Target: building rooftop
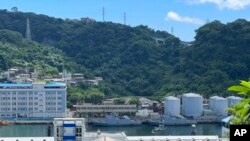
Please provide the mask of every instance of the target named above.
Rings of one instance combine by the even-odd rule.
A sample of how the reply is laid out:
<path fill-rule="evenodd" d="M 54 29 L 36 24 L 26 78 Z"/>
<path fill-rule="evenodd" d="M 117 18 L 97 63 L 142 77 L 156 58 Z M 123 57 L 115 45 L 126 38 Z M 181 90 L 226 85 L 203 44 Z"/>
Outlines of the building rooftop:
<path fill-rule="evenodd" d="M 45 87 L 51 87 L 49 86 L 54 87 L 65 87 L 66 85 L 66 83 L 52 82 L 48 83 L 47 84 L 46 82 Z"/>
<path fill-rule="evenodd" d="M 17 83 L 19 84 L 11 83 L 0 83 L 0 87 L 32 87 L 32 84 L 23 84 L 25 83 L 21 84 Z"/>
<path fill-rule="evenodd" d="M 32 84 L 18 83 L 0 83 L 0 87 L 31 87 L 34 85 Z M 40 84 L 44 84 L 44 87 L 65 87 L 66 85 L 66 83 L 52 82 L 48 83 L 37 83 Z"/>

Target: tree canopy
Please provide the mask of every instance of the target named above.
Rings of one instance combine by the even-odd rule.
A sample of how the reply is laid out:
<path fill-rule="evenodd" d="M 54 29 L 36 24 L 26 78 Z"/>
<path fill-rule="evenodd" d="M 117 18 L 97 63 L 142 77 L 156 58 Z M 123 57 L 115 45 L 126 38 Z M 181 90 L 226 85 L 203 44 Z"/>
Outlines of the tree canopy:
<path fill-rule="evenodd" d="M 210 95 L 227 95 L 228 93 L 225 88 L 234 84 L 239 79 L 243 79 L 250 75 L 250 51 L 249 47 L 250 43 L 250 22 L 240 19 L 230 23 L 224 24 L 217 21 L 212 22 L 205 25 L 196 30 L 196 37 L 191 46 L 186 46 L 177 38 L 164 31 L 156 31 L 146 26 L 129 27 L 125 25 L 108 22 L 99 22 L 85 23 L 80 21 L 66 20 L 51 17 L 32 13 L 16 12 L 9 12 L 1 9 L 0 14 L 0 40 L 2 41 L 1 48 L 7 50 L 14 47 L 18 55 L 12 58 L 9 56 L 13 56 L 11 51 L 0 52 L 0 69 L 5 70 L 11 66 L 24 64 L 21 58 L 29 57 L 25 61 L 31 64 L 36 58 L 37 62 L 34 66 L 40 66 L 49 70 L 43 72 L 56 73 L 54 72 L 61 71 L 62 67 L 74 72 L 83 72 L 86 77 L 98 76 L 103 77 L 104 83 L 96 88 L 107 96 L 125 96 L 129 95 L 142 96 L 148 96 L 161 98 L 167 95 L 175 95 L 190 92 L 200 93 L 206 97 Z M 20 42 L 20 38 L 25 35 L 26 21 L 27 16 L 30 19 L 32 38 L 36 43 L 28 44 Z M 165 39 L 165 44 L 156 44 L 154 37 L 159 37 Z M 8 29 L 16 32 L 6 32 Z M 22 51 L 29 47 L 29 51 Z M 9 36 L 13 36 L 13 38 L 6 38 Z M 7 35 L 4 39 L 1 37 Z"/>
<path fill-rule="evenodd" d="M 241 81 L 240 85 L 232 86 L 228 88 L 229 91 L 233 91 L 238 93 L 238 94 L 243 96 L 245 97 L 240 103 L 229 109 L 229 113 L 230 111 L 233 115 L 232 122 L 235 124 L 250 124 L 250 81 Z"/>

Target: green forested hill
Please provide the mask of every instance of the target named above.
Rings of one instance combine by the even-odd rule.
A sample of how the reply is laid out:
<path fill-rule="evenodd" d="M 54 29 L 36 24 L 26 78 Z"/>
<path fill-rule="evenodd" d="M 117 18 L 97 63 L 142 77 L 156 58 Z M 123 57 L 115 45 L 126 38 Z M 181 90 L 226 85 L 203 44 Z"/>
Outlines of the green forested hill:
<path fill-rule="evenodd" d="M 23 38 L 22 34 L 14 31 L 3 29 L 5 30 L 0 30 L 0 72 L 8 69 L 12 67 L 25 67 L 30 68 L 32 72 L 34 69 L 39 70 L 43 73 L 39 74 L 45 76 L 50 76 L 57 75 L 59 71 L 62 71 L 64 67 L 65 68 L 71 69 L 73 70 L 77 68 L 81 69 L 83 71 L 85 70 L 84 67 L 81 67 L 75 63 L 70 60 L 70 58 L 66 57 L 63 52 L 53 47 L 46 45 L 42 45 L 38 43 L 35 42 L 29 43 Z"/>
<path fill-rule="evenodd" d="M 60 50 L 65 56 L 70 58 L 75 63 L 87 68 L 89 73 L 84 75 L 100 76 L 104 78 L 106 84 L 100 85 L 100 90 L 106 95 L 134 95 L 155 96 L 160 97 L 166 95 L 180 94 L 184 92 L 196 92 L 205 95 L 221 95 L 226 93 L 226 88 L 239 79 L 246 79 L 250 74 L 249 68 L 250 66 L 249 49 L 250 31 L 250 23 L 244 20 L 240 20 L 227 24 L 222 24 L 217 21 L 205 25 L 197 30 L 197 34 L 193 46 L 187 47 L 181 45 L 179 39 L 165 32 L 155 31 L 145 26 L 131 27 L 119 24 L 108 22 L 96 22 L 87 24 L 82 22 L 68 21 L 54 18 L 43 15 L 38 15 L 31 13 L 25 13 L 19 12 L 13 13 L 2 10 L 0 13 L 0 29 L 7 29 L 19 32 L 24 36 L 26 25 L 26 19 L 28 16 L 31 22 L 32 39 L 42 44 L 49 44 L 48 48 Z M 154 40 L 153 37 L 163 37 L 166 41 L 166 45 L 157 45 Z M 65 65 L 71 66 L 66 60 Z M 74 67 L 70 69 L 77 71 Z M 17 47 L 20 45 L 14 43 Z M 2 66 L 1 69 L 7 69 Z"/>
<path fill-rule="evenodd" d="M 218 21 L 213 22 L 203 26 L 196 31 L 197 34 L 195 38 L 194 46 L 183 51 L 183 61 L 181 65 L 182 71 L 185 75 L 185 81 L 188 85 L 185 86 L 191 91 L 203 91 L 205 95 L 213 94 L 217 94 L 222 95 L 226 93 L 226 88 L 231 85 L 235 84 L 237 80 L 242 79 L 247 79 L 250 75 L 250 22 L 243 20 L 238 20 L 227 24 L 223 24 Z"/>

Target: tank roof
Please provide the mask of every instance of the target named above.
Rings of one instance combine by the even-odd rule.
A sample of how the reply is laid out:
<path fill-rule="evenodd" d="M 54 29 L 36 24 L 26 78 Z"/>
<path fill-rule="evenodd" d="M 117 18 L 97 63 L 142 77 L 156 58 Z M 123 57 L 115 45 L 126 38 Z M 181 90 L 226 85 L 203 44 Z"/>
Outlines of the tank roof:
<path fill-rule="evenodd" d="M 210 99 L 219 98 L 219 96 L 213 96 L 211 97 L 210 98 Z"/>
<path fill-rule="evenodd" d="M 201 95 L 193 93 L 187 93 L 182 95 L 185 97 L 203 97 Z"/>
<path fill-rule="evenodd" d="M 179 98 L 172 96 L 167 96 L 169 97 L 165 97 L 165 100 L 181 100 Z"/>
<path fill-rule="evenodd" d="M 217 100 L 228 100 L 225 98 L 221 97 L 217 96 L 219 97 L 215 97 L 212 99 Z"/>
<path fill-rule="evenodd" d="M 241 100 L 243 98 L 235 96 L 234 96 L 230 96 L 226 98 L 229 99 L 237 99 Z"/>

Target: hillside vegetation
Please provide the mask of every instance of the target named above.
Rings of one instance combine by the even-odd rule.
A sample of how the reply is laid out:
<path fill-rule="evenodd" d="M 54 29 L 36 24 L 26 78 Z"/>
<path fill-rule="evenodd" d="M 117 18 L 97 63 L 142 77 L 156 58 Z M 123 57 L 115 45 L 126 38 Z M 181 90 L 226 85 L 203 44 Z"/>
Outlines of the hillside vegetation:
<path fill-rule="evenodd" d="M 30 43 L 25 40 L 22 35 L 22 34 L 14 31 L 3 29 L 4 30 L 0 30 L 0 73 L 1 71 L 5 71 L 8 69 L 12 67 L 23 67 L 29 69 L 31 70 L 29 71 L 34 71 L 35 69 L 40 72 L 40 77 L 45 77 L 43 76 L 51 77 L 56 75 L 65 68 L 73 69 L 80 68 L 78 69 L 84 71 L 84 68 L 78 65 L 73 62 L 67 57 L 65 57 L 64 53 L 61 51 L 53 47 L 46 45 L 42 45 L 38 43 L 34 42 Z"/>
<path fill-rule="evenodd" d="M 70 58 L 62 63 L 74 72 L 83 72 L 86 77 L 95 76 L 100 76 L 104 78 L 105 83 L 100 85 L 99 88 L 105 95 L 117 95 L 124 96 L 129 95 L 161 97 L 168 95 L 172 95 L 181 94 L 185 92 L 197 92 L 205 96 L 212 95 L 224 95 L 227 93 L 226 88 L 231 85 L 236 83 L 237 79 L 246 79 L 250 74 L 250 22 L 243 20 L 238 20 L 231 23 L 225 24 L 215 21 L 205 25 L 198 29 L 193 46 L 186 47 L 182 45 L 179 39 L 165 32 L 159 31 L 155 31 L 145 26 L 132 27 L 108 22 L 95 22 L 87 24 L 79 21 L 69 21 L 32 13 L 12 12 L 8 12 L 3 9 L 0 13 L 0 29 L 4 30 L 6 29 L 19 32 L 20 36 L 25 36 L 26 20 L 28 16 L 31 22 L 32 39 L 44 46 L 49 50 L 59 50 L 54 52 L 60 56 Z M 153 37 L 160 37 L 165 39 L 166 44 L 156 44 Z M 89 69 L 79 70 L 71 65 L 73 63 L 77 64 L 84 68 Z M 4 61 L 7 63 L 0 68 L 4 70 L 8 68 L 10 62 Z M 12 43 L 17 49 L 21 49 L 17 43 Z M 61 66 L 51 65 L 61 69 Z M 42 57 L 42 51 L 38 51 Z"/>

